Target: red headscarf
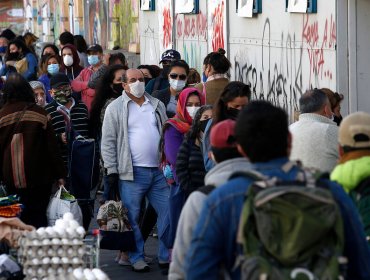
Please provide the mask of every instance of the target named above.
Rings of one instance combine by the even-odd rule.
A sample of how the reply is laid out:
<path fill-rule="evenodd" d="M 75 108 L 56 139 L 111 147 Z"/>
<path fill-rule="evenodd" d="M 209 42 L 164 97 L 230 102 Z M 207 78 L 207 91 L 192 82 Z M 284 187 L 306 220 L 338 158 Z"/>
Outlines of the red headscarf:
<path fill-rule="evenodd" d="M 205 98 L 201 92 L 200 93 L 199 89 L 190 87 L 183 90 L 179 95 L 177 104 L 176 115 L 172 118 L 166 122 L 173 126 L 182 133 L 184 134 L 188 132 L 190 128 L 192 123 L 192 119 L 188 113 L 186 109 L 186 104 L 188 99 L 190 95 L 194 94 L 198 96 L 199 96 L 201 105 L 202 107 L 205 103 Z"/>

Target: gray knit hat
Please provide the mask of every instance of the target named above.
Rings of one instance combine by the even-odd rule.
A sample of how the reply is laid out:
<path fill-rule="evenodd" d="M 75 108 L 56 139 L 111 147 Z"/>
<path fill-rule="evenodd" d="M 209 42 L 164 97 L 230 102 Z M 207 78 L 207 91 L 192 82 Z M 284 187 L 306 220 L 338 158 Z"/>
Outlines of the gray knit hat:
<path fill-rule="evenodd" d="M 43 89 L 44 93 L 45 92 L 45 88 L 42 82 L 38 81 L 30 81 L 29 83 L 31 87 L 33 90 L 36 89 L 40 88 Z"/>

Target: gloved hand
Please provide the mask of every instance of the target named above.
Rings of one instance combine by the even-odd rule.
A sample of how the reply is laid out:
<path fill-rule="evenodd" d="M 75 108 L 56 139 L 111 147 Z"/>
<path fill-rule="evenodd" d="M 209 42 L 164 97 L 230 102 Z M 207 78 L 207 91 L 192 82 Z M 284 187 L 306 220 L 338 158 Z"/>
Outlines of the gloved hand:
<path fill-rule="evenodd" d="M 109 194 L 109 200 L 116 200 L 117 197 L 119 197 L 119 191 L 118 187 L 119 183 L 119 176 L 117 173 L 113 173 L 108 175 Z"/>

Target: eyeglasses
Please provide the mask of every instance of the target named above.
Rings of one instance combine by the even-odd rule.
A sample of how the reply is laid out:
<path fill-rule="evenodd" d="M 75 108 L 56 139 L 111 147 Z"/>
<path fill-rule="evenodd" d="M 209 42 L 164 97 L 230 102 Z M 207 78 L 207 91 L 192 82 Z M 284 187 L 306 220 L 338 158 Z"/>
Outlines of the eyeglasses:
<path fill-rule="evenodd" d="M 179 74 L 181 75 L 174 73 L 170 73 L 169 75 L 171 79 L 175 79 L 179 78 L 181 80 L 186 80 L 187 76 L 184 74 Z"/>

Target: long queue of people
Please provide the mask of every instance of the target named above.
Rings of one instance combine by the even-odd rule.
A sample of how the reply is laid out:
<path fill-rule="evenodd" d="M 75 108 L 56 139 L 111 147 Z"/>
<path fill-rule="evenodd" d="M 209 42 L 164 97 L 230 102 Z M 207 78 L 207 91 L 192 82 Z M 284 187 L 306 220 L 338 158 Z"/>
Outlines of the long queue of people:
<path fill-rule="evenodd" d="M 230 81 L 228 75 L 231 65 L 223 49 L 208 54 L 204 59 L 202 77 L 184 61 L 176 50 L 166 50 L 161 57 L 162 69 L 153 65 L 142 65 L 135 69 L 128 69 L 123 53 L 106 58 L 100 45 L 86 46 L 86 57 L 79 51 L 74 36 L 66 31 L 60 35 L 60 50 L 53 44 L 44 47 L 38 68 L 32 61 L 37 58 L 21 38 L 8 41 L 5 49 L 1 49 L 2 38 L 0 34 L 0 51 L 4 52 L 2 72 L 4 83 L 2 90 L 3 106 L 0 112 L 1 179 L 12 193 L 18 194 L 25 207 L 21 215 L 23 222 L 39 227 L 46 225 L 46 209 L 54 184 L 68 187 L 70 135 L 71 128 L 84 138 L 95 139 L 100 149 L 104 192 L 102 202 L 119 198 L 128 211 L 128 218 L 134 234 L 136 251 L 120 252 L 116 259 L 119 264 L 132 266 L 134 272 L 150 271 L 150 260 L 145 254 L 143 245 L 156 224 L 159 238 L 158 266 L 169 271 L 169 279 L 212 279 L 216 278 L 249 279 L 342 279 L 370 279 L 369 212 L 370 114 L 359 112 L 342 118 L 339 107 L 343 96 L 328 89 L 309 89 L 300 99 L 300 116 L 297 122 L 289 126 L 287 113 L 267 102 L 251 100 L 250 87 L 242 82 Z M 93 205 L 81 204 L 84 227 L 89 228 Z M 16 64 L 25 57 L 28 71 Z M 36 68 L 31 75 L 25 73 Z M 26 58 L 29 52 L 34 58 Z"/>

